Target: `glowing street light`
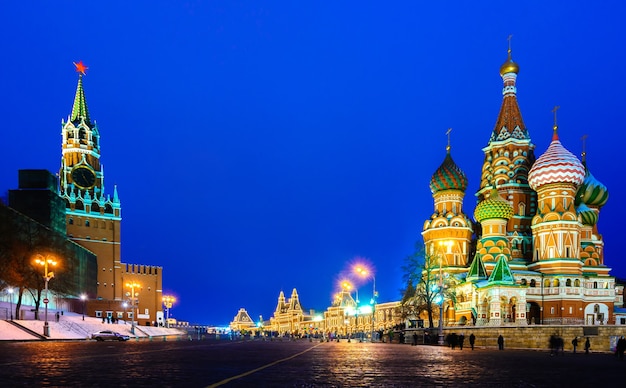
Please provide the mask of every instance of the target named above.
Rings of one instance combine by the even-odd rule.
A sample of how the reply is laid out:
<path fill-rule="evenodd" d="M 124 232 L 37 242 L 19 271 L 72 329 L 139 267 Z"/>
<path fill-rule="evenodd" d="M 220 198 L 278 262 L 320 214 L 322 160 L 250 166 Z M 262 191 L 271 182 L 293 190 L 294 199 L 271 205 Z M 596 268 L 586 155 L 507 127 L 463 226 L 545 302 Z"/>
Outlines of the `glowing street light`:
<path fill-rule="evenodd" d="M 376 285 L 375 276 L 373 272 L 364 266 L 360 265 L 357 265 L 354 270 L 358 274 L 362 277 L 366 278 L 371 276 L 373 281 L 373 292 L 371 302 L 372 308 L 371 313 L 372 311 L 372 315 L 371 322 L 372 320 L 371 329 L 371 338 L 372 343 L 374 341 L 375 317 L 375 313 L 376 299 L 377 295 L 375 285 Z"/>
<path fill-rule="evenodd" d="M 166 310 L 166 327 L 170 328 L 169 327 L 169 312 L 174 302 L 175 303 L 176 302 L 176 298 L 172 296 L 163 295 L 162 298 L 163 305 L 165 306 Z"/>
<path fill-rule="evenodd" d="M 87 295 L 86 294 L 82 294 L 81 293 L 80 298 L 82 301 L 82 319 L 84 322 L 85 318 L 85 305 L 87 297 Z"/>
<path fill-rule="evenodd" d="M 135 297 L 140 295 L 135 293 L 135 288 L 138 288 L 142 286 L 138 283 L 134 282 L 128 282 L 125 286 L 131 289 L 131 310 L 132 314 L 131 329 L 131 334 L 135 335 L 135 305 L 136 305 L 135 301 Z"/>
<path fill-rule="evenodd" d="M 12 322 L 13 318 L 12 301 L 13 297 L 14 289 L 11 287 L 9 287 L 7 291 L 9 295 L 10 305 L 10 319 Z"/>
<path fill-rule="evenodd" d="M 50 333 L 49 331 L 48 314 L 48 304 L 49 300 L 48 295 L 48 282 L 54 277 L 54 273 L 48 271 L 48 266 L 56 266 L 57 262 L 53 259 L 49 257 L 45 259 L 42 255 L 40 258 L 35 259 L 35 264 L 43 266 L 44 272 L 43 276 L 45 283 L 45 294 L 44 298 L 45 312 L 44 336 L 49 337 Z"/>
<path fill-rule="evenodd" d="M 439 280 L 438 284 L 440 312 L 439 322 L 438 329 L 438 345 L 444 345 L 443 324 L 444 293 L 443 273 L 442 269 L 443 261 L 443 254 L 439 254 Z M 442 248 L 443 252 L 445 246 L 446 252 L 447 254 L 454 242 L 447 240 L 445 241 L 440 241 L 439 244 Z"/>

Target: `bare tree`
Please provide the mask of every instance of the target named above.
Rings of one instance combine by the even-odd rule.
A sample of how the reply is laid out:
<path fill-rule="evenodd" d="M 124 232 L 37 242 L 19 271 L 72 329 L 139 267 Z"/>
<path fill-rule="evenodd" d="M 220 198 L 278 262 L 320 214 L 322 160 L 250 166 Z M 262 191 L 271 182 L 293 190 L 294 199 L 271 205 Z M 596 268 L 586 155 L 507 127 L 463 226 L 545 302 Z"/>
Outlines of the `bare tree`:
<path fill-rule="evenodd" d="M 404 283 L 408 286 L 402 291 L 403 296 L 401 306 L 404 318 L 411 316 L 418 317 L 424 310 L 427 314 L 430 328 L 434 328 L 434 322 L 433 318 L 434 314 L 442 305 L 443 300 L 447 299 L 454 303 L 457 299 L 454 291 L 455 279 L 442 271 L 440 255 L 428 255 L 421 244 L 416 244 L 416 249 L 413 254 L 405 258 L 405 263 L 402 267 Z"/>

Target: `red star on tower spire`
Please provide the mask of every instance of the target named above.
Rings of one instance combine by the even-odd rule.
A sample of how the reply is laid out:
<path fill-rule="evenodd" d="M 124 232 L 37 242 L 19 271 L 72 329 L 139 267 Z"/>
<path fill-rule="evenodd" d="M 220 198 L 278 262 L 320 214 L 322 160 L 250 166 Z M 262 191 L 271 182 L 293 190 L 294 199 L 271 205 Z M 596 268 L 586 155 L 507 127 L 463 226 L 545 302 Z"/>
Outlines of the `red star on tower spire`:
<path fill-rule="evenodd" d="M 75 62 L 72 63 L 75 65 L 76 69 L 76 71 L 82 75 L 85 75 L 88 68 L 88 67 L 83 64 L 82 60 L 77 63 Z"/>

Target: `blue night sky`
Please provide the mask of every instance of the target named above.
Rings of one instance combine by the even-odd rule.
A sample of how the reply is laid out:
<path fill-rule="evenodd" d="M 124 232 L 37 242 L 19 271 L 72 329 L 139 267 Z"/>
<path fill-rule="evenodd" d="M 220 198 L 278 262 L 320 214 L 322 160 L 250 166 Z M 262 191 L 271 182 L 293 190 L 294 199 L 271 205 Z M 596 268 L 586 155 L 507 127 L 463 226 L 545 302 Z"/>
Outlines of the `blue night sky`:
<path fill-rule="evenodd" d="M 280 290 L 289 296 L 296 287 L 304 309 L 324 310 L 330 303 L 341 277 L 360 256 L 374 268 L 380 302 L 398 300 L 403 286 L 401 266 L 421 237 L 422 225 L 434 209 L 428 181 L 445 156 L 446 130 L 451 127 L 452 157 L 470 179 L 463 210 L 472 217 L 484 152 L 500 108 L 502 85 L 499 70 L 507 55 L 507 36 L 512 35 L 513 59 L 519 64 L 518 103 L 539 157 L 548 147 L 552 133 L 554 105 L 559 105 L 559 135 L 564 146 L 578 156 L 582 150 L 581 137 L 587 133 L 587 164 L 596 178 L 609 187 L 610 200 L 600 213 L 599 229 L 606 241 L 605 262 L 616 277 L 626 277 L 626 265 L 622 257 L 624 182 L 626 26 L 624 1 L 581 2 L 495 2 L 413 1 L 399 2 L 85 1 L 6 1 L 0 3 L 0 89 L 1 95 L 0 196 L 17 187 L 17 170 L 42 167 L 57 173 L 61 157 L 61 121 L 70 114 L 78 77 L 71 62 L 83 61 L 89 68 L 83 82 L 90 114 L 98 122 L 107 193 L 117 184 L 122 206 L 122 262 L 164 266 L 164 292 L 179 297 L 171 312 L 175 318 L 203 324 L 227 324 L 243 306 L 253 318 L 272 316 Z M 372 281 L 359 284 L 361 300 L 370 300 Z"/>

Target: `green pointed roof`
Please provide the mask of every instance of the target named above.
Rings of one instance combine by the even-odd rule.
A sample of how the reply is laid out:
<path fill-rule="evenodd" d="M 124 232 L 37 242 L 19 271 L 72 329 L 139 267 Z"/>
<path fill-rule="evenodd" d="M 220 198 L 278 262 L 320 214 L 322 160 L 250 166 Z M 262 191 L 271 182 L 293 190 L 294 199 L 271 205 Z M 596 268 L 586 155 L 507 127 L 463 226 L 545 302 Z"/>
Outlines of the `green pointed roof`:
<path fill-rule="evenodd" d="M 476 254 L 467 274 L 467 280 L 484 280 L 488 278 L 486 269 L 482 260 L 482 255 Z"/>
<path fill-rule="evenodd" d="M 85 123 L 91 127 L 91 123 L 86 101 L 83 87 L 82 78 L 84 76 L 80 73 L 79 77 L 72 111 L 71 116 L 71 122 L 75 124 L 83 119 L 84 119 Z"/>
<path fill-rule="evenodd" d="M 506 256 L 501 254 L 494 269 L 489 277 L 488 281 L 489 283 L 508 284 L 515 285 L 515 280 L 512 273 L 507 261 Z"/>

